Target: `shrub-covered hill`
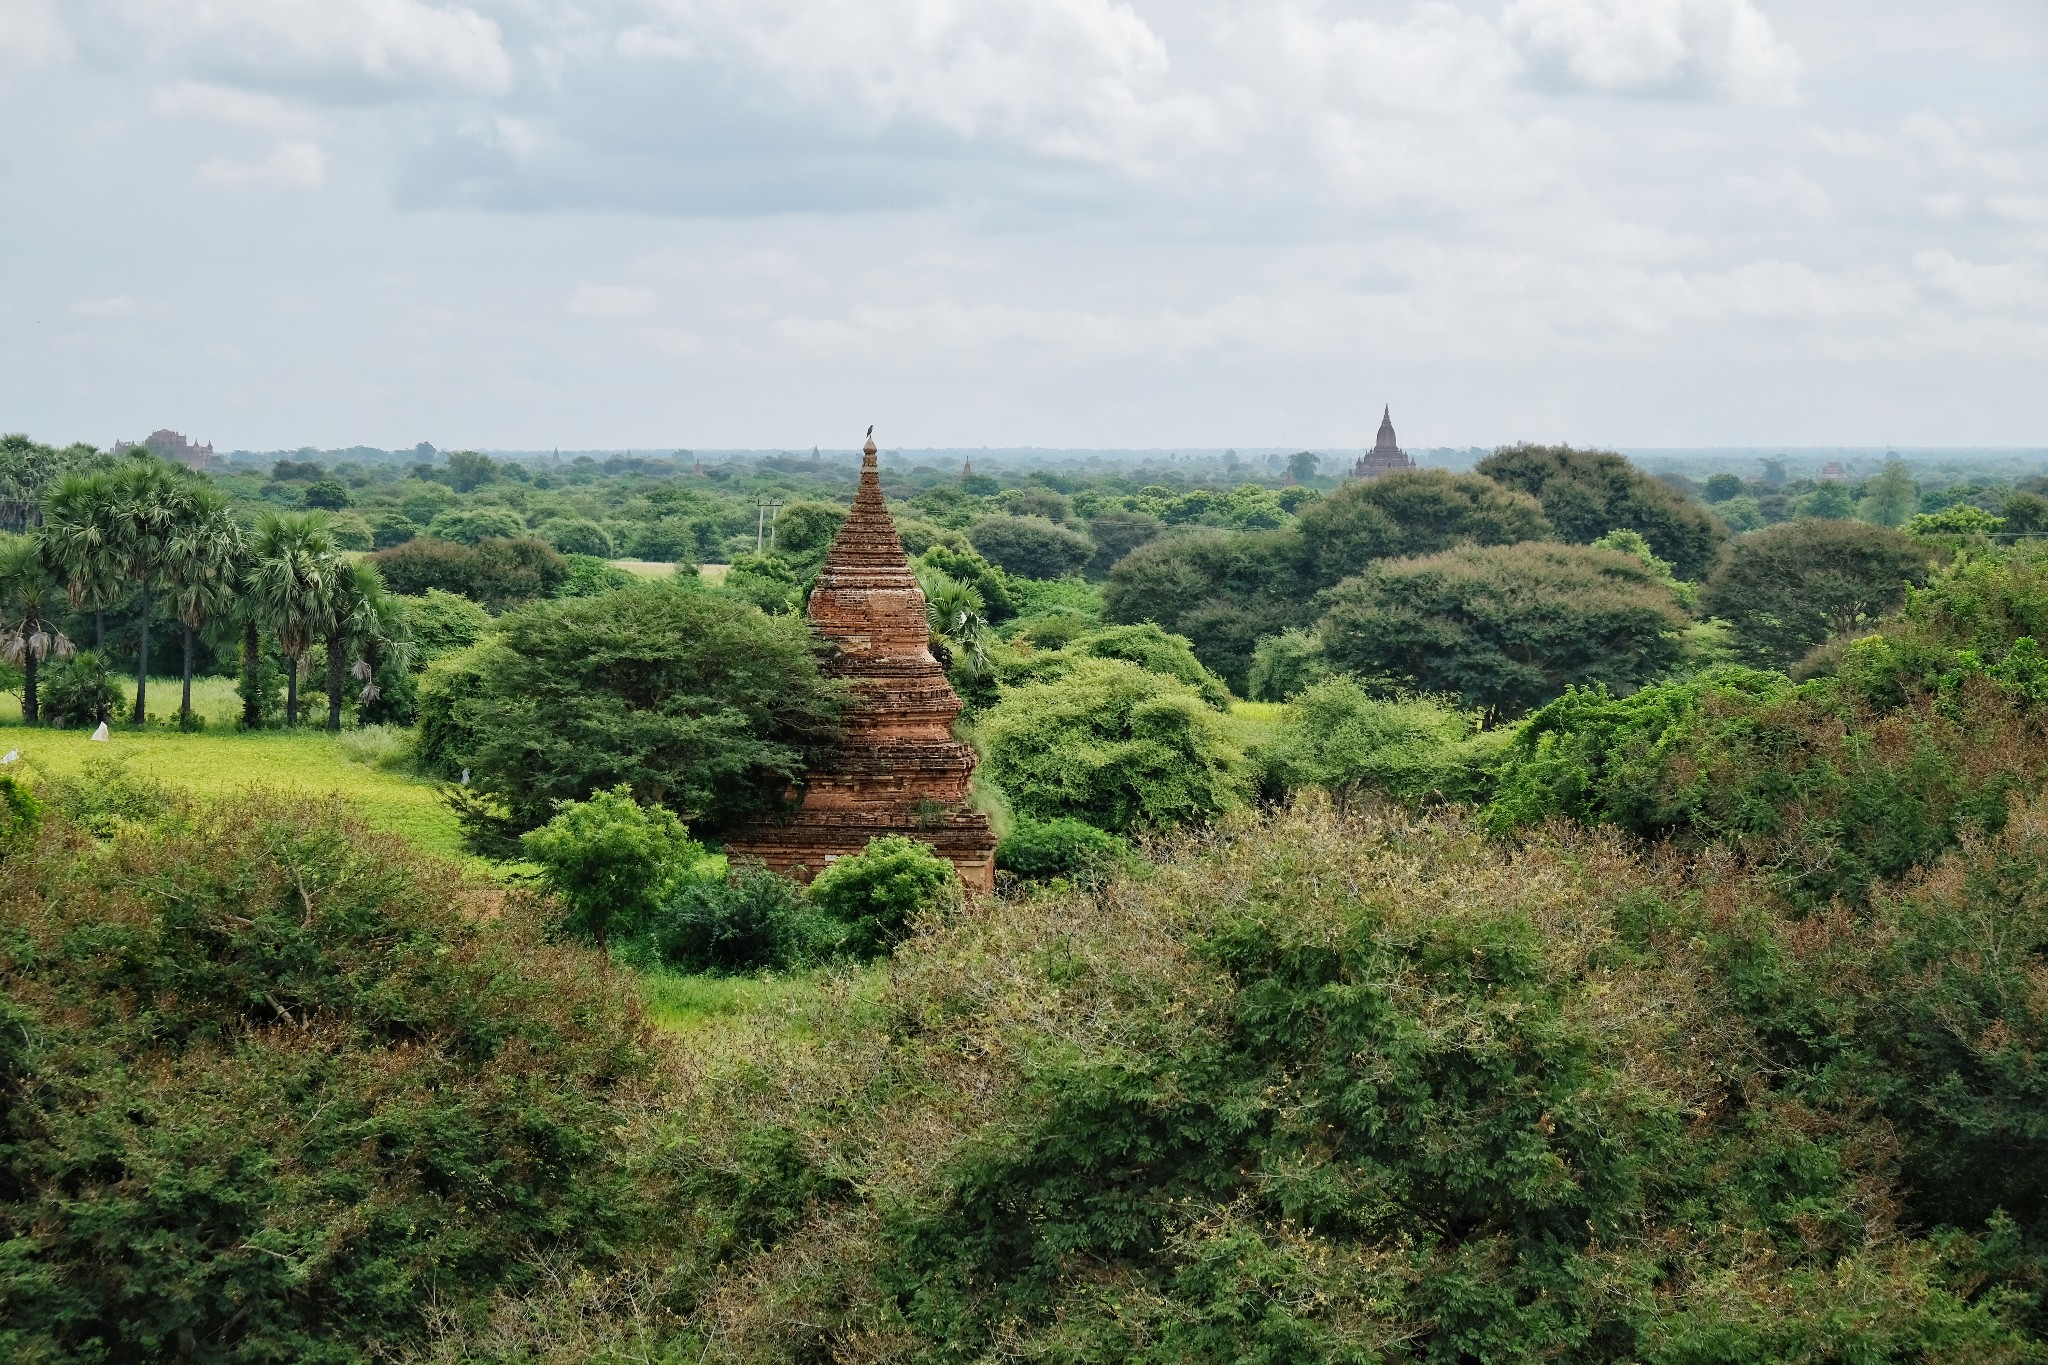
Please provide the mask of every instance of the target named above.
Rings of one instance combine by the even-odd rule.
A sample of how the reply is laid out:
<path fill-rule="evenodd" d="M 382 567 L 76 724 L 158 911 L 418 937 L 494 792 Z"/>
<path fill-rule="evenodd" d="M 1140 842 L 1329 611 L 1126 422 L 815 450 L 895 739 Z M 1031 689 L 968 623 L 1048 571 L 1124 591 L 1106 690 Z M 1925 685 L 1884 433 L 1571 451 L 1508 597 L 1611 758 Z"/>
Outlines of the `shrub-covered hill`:
<path fill-rule="evenodd" d="M 23 1362 L 255 1362 L 372 1360 L 424 1335 L 429 1311 L 457 1319 L 496 1289 L 530 1286 L 548 1255 L 599 1265 L 615 1241 L 640 1239 L 648 1219 L 625 1175 L 618 1132 L 655 1066 L 629 981 L 543 939 L 535 904 L 464 882 L 453 869 L 341 817 L 338 805 L 232 802 L 213 809 L 173 808 L 103 845 L 73 825 L 15 830 L 0 858 L 0 1357 Z"/>
<path fill-rule="evenodd" d="M 1724 865 L 1647 860 L 1615 833 L 1544 832 L 1512 850 L 1459 820 L 1342 819 L 1312 810 L 1237 822 L 1100 891 L 983 904 L 908 941 L 881 981 L 847 977 L 818 997 L 688 1038 L 677 1103 L 636 1135 L 675 1221 L 624 1272 L 502 1297 L 488 1331 L 440 1339 L 439 1358 L 593 1359 L 607 1342 L 649 1358 L 764 1361 L 2040 1361 L 2048 1109 L 2039 1069 L 2048 996 L 2048 810 L 2031 809 L 1856 911 L 1804 916 Z"/>

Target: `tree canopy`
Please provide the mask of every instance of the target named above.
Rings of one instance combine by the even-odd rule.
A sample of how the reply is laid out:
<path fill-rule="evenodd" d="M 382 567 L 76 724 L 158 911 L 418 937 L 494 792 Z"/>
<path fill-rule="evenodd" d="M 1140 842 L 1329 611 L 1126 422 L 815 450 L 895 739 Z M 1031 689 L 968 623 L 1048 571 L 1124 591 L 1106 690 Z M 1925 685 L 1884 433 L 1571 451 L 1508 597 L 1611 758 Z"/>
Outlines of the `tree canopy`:
<path fill-rule="evenodd" d="M 1851 521 L 1813 519 L 1770 526 L 1737 539 L 1701 592 L 1701 610 L 1729 622 L 1734 645 L 1745 659 L 1763 666 L 1785 667 L 1831 638 L 1842 636 L 1903 603 L 1907 586 L 1924 580 L 1935 553 L 1931 546 L 1893 529 Z"/>
<path fill-rule="evenodd" d="M 1301 509 L 1299 525 L 1308 572 L 1324 587 L 1365 570 L 1375 560 L 1437 553 L 1461 544 L 1494 545 L 1552 538 L 1553 531 L 1538 500 L 1483 477 L 1432 469 L 1391 473 L 1374 480 L 1348 483 L 1332 494 Z"/>
<path fill-rule="evenodd" d="M 1041 517 L 1002 514 L 981 519 L 968 530 L 968 538 L 978 552 L 1006 572 L 1030 578 L 1053 579 L 1080 571 L 1096 554 L 1096 545 L 1085 535 Z"/>
<path fill-rule="evenodd" d="M 1477 465 L 1477 472 L 1502 485 L 1535 497 L 1561 539 L 1586 545 L 1615 529 L 1633 530 L 1644 536 L 1659 557 L 1672 562 L 1679 577 L 1695 581 L 1710 571 L 1726 531 L 1712 513 L 1667 484 L 1640 471 L 1624 457 L 1612 452 L 1526 444 L 1500 448 Z"/>

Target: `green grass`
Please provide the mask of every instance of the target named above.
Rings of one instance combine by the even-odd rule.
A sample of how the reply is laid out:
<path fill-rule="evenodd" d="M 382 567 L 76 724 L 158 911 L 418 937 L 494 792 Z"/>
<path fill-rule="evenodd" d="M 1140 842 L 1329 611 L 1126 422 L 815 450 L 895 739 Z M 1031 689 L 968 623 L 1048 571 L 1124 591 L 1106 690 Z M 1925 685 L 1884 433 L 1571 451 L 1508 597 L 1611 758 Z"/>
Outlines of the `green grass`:
<path fill-rule="evenodd" d="M 1276 735 L 1289 710 L 1289 704 L 1282 702 L 1233 701 L 1223 720 L 1233 740 L 1242 748 L 1254 748 L 1272 740 Z"/>
<path fill-rule="evenodd" d="M 727 976 L 684 974 L 656 968 L 636 972 L 650 1021 L 662 1029 L 684 1033 L 718 1020 L 747 1015 L 769 1008 L 794 1006 L 823 997 L 822 980 L 829 968 L 787 975 Z M 801 1031 L 801 1010 L 788 1011 L 792 1029 Z M 879 983 L 882 973 L 871 969 Z"/>
<path fill-rule="evenodd" d="M 607 561 L 611 566 L 638 577 L 665 580 L 674 577 L 676 564 L 669 562 L 622 559 Z M 705 564 L 698 566 L 699 577 L 708 583 L 716 584 L 722 581 L 731 566 L 724 564 Z"/>
<path fill-rule="evenodd" d="M 240 715 L 241 705 L 234 678 L 203 676 L 193 679 L 193 705 L 195 714 L 204 718 L 209 725 L 232 725 Z M 148 709 L 151 715 L 174 719 L 178 714 L 182 684 L 178 677 L 153 677 L 148 683 Z M 18 691 L 0 695 L 0 725 L 17 725 L 21 719 L 21 699 Z M 126 717 L 133 701 L 133 678 L 115 678 L 122 700 L 115 713 Z"/>
<path fill-rule="evenodd" d="M 107 742 L 93 742 L 86 731 L 0 725 L 0 752 L 17 748 L 28 777 L 77 775 L 90 758 L 106 756 L 125 761 L 133 772 L 208 797 L 258 788 L 319 798 L 341 797 L 371 825 L 402 835 L 422 849 L 482 867 L 488 865 L 463 853 L 457 821 L 432 782 L 407 773 L 351 760 L 346 748 L 368 749 L 348 731 L 335 735 L 320 731 L 242 733 L 238 732 L 114 731 Z"/>

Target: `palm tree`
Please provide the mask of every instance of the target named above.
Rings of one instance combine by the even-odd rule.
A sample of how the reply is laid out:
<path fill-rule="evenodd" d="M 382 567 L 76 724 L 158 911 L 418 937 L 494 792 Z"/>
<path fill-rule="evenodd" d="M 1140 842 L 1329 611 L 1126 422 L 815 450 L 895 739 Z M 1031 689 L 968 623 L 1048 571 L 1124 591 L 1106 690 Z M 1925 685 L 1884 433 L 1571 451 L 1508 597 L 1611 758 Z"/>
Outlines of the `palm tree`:
<path fill-rule="evenodd" d="M 73 644 L 46 615 L 47 602 L 56 590 L 55 580 L 45 560 L 41 544 L 32 536 L 10 536 L 0 541 L 0 621 L 0 659 L 23 670 L 22 714 L 25 724 L 39 724 L 38 670 L 46 658 L 68 659 L 76 652 Z"/>
<path fill-rule="evenodd" d="M 387 590 L 375 565 L 361 561 L 343 565 L 327 624 L 328 730 L 340 730 L 346 665 L 363 684 L 362 699 L 365 704 L 379 695 L 374 680 L 377 666 L 389 658 L 402 666 L 409 663 L 413 650 L 400 603 Z M 344 664 L 350 653 L 355 656 L 352 664 Z"/>
<path fill-rule="evenodd" d="M 172 545 L 188 500 L 197 485 L 165 462 L 147 456 L 126 460 L 110 478 L 115 529 L 111 544 L 111 555 L 123 579 L 140 591 L 140 637 L 132 723 L 139 726 L 145 721 L 151 621 L 155 592 L 166 580 Z"/>
<path fill-rule="evenodd" d="M 928 631 L 968 678 L 982 678 L 991 667 L 989 644 L 992 633 L 986 618 L 984 598 L 975 586 L 960 582 L 935 569 L 919 574 L 920 586 L 925 596 Z"/>
<path fill-rule="evenodd" d="M 344 563 L 337 553 L 326 515 L 320 512 L 266 512 L 257 524 L 244 577 L 252 611 L 250 623 L 260 622 L 271 629 L 288 661 L 286 725 L 295 727 L 298 717 L 298 684 L 312 644 L 330 620 Z"/>
<path fill-rule="evenodd" d="M 118 542 L 123 530 L 117 490 L 111 476 L 102 472 L 68 474 L 60 479 L 47 498 L 42 536 L 47 558 L 64 578 L 72 609 L 93 611 L 95 651 L 104 648 L 104 609 L 123 598 L 129 585 L 122 576 Z"/>
<path fill-rule="evenodd" d="M 245 566 L 246 536 L 228 512 L 228 499 L 210 486 L 190 480 L 182 489 L 176 527 L 170 540 L 165 568 L 172 592 L 173 608 L 182 626 L 183 648 L 180 723 L 188 729 L 191 724 L 191 696 L 196 632 L 208 621 L 233 609 Z"/>

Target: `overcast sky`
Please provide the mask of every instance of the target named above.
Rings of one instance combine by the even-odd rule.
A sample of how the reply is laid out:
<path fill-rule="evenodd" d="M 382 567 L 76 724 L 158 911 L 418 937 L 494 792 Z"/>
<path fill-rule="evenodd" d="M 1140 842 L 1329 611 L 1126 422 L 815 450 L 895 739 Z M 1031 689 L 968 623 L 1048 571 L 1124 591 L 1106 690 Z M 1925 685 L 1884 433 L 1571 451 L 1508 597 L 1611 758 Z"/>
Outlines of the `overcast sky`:
<path fill-rule="evenodd" d="M 1405 444 L 2048 444 L 2048 4 L 2040 0 L 1486 0 L 1474 3 L 1152 0 L 0 0 L 0 428 L 104 444 L 166 425 L 229 446 L 849 447 L 870 421 L 890 446 L 1358 446 L 1390 402 Z"/>

